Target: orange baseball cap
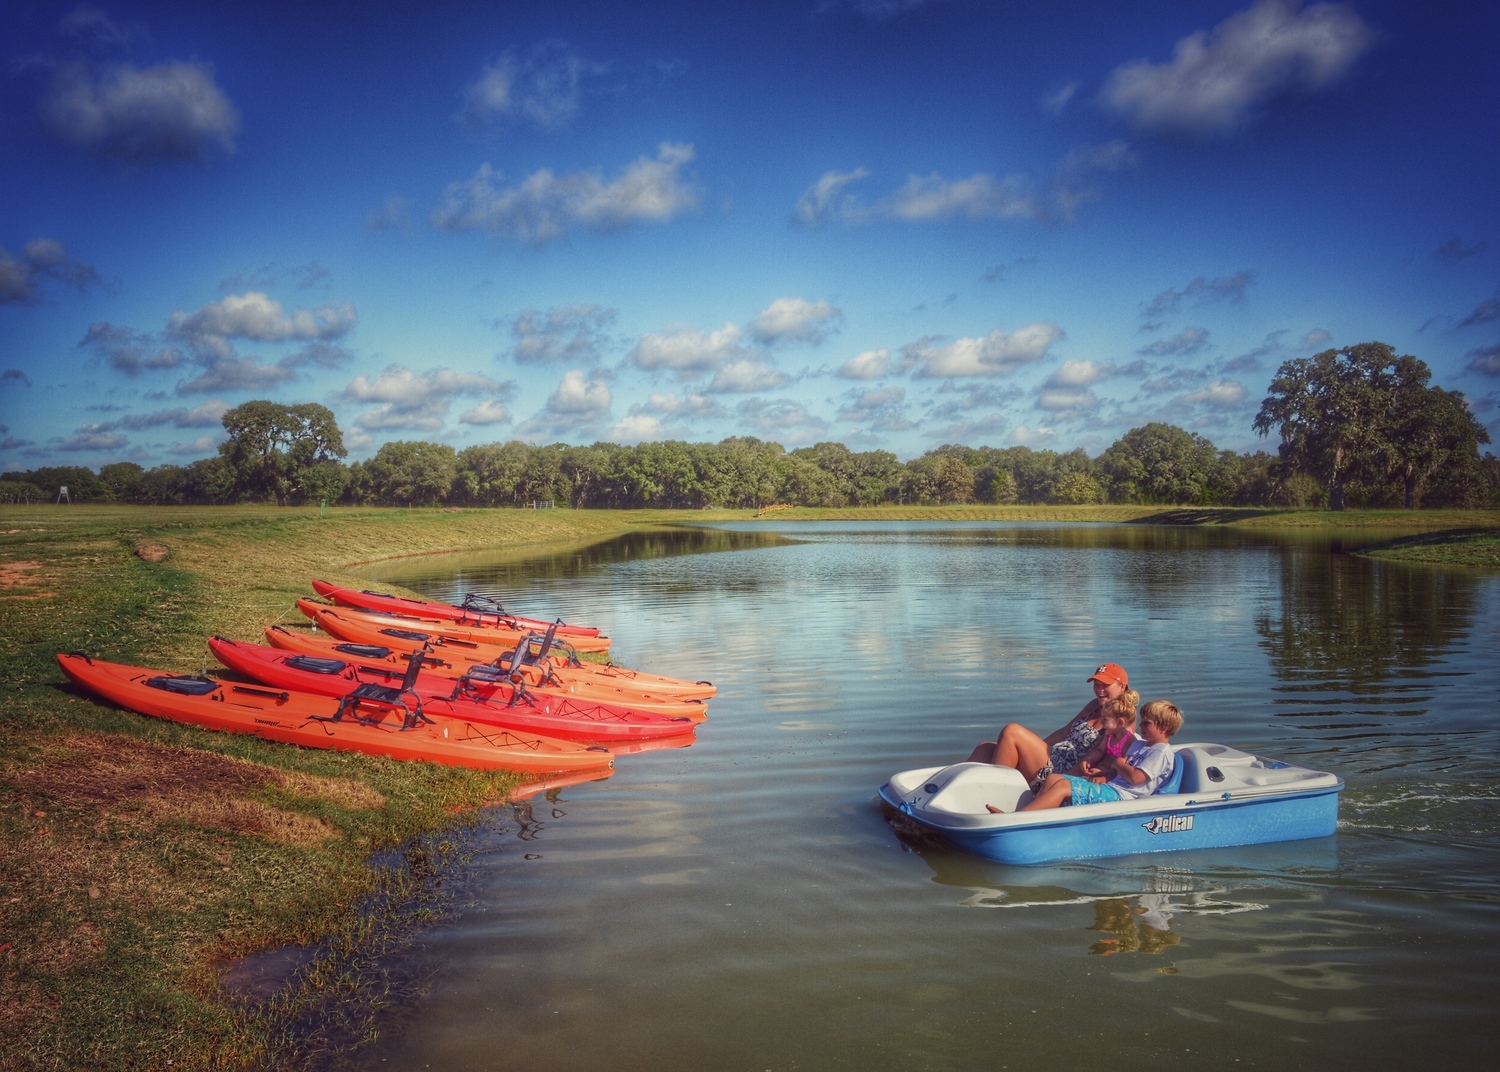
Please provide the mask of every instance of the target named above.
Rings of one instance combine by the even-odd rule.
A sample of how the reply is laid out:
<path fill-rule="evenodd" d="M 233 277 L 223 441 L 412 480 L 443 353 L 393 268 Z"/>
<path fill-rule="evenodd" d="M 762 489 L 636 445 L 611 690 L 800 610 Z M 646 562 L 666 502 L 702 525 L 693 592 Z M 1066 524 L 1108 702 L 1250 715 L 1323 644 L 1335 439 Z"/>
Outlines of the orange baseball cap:
<path fill-rule="evenodd" d="M 1128 687 L 1128 675 L 1124 668 L 1117 664 L 1111 663 L 1100 664 L 1096 671 L 1086 680 L 1091 681 L 1098 681 L 1107 685 L 1117 684 L 1123 687 Z"/>

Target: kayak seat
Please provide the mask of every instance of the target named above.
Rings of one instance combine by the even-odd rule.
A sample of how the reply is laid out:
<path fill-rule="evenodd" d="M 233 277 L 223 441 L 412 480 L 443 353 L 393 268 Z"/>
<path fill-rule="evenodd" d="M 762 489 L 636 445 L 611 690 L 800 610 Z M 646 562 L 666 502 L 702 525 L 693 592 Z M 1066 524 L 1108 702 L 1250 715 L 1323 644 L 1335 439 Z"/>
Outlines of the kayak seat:
<path fill-rule="evenodd" d="M 193 675 L 171 676 L 164 675 L 150 678 L 145 682 L 148 686 L 166 691 L 197 696 L 207 695 L 217 690 L 220 686 L 220 682 L 201 676 Z"/>
<path fill-rule="evenodd" d="M 400 686 L 391 686 L 372 683 L 361 684 L 342 698 L 335 714 L 326 720 L 336 722 L 341 721 L 344 715 L 352 712 L 355 719 L 363 721 L 357 712 L 360 703 L 371 703 L 400 710 L 403 714 L 402 731 L 410 729 L 423 722 L 433 722 L 423 712 L 420 696 L 413 690 L 425 655 L 425 649 L 412 655 Z M 408 705 L 407 696 L 413 702 Z"/>
<path fill-rule="evenodd" d="M 429 634 L 408 630 L 393 628 L 380 629 L 381 634 L 412 641 L 421 641 L 425 642 L 431 639 Z"/>
<path fill-rule="evenodd" d="M 392 653 L 391 649 L 376 645 L 369 645 L 353 643 L 342 643 L 335 646 L 334 650 L 360 658 L 370 658 L 381 659 L 388 658 Z"/>
<path fill-rule="evenodd" d="M 342 660 L 306 655 L 293 655 L 285 658 L 285 664 L 296 669 L 326 675 L 335 675 L 343 672 L 348 664 Z"/>

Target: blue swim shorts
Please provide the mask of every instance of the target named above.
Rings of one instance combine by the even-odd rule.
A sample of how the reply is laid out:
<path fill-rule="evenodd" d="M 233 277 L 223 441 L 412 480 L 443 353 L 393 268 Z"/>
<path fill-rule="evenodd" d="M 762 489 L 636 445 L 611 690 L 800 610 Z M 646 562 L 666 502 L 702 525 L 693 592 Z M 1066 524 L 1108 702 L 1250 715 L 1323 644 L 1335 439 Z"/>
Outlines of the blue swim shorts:
<path fill-rule="evenodd" d="M 1071 805 L 1079 805 L 1108 802 L 1116 802 L 1122 799 L 1117 789 L 1105 783 L 1094 783 L 1086 778 L 1069 775 L 1063 775 L 1071 784 Z"/>

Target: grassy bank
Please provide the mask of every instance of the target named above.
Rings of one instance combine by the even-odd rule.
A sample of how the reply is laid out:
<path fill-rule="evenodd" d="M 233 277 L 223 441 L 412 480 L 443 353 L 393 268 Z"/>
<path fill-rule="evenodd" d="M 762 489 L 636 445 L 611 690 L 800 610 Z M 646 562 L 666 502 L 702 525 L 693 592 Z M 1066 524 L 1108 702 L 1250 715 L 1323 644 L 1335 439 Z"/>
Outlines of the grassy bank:
<path fill-rule="evenodd" d="M 303 750 L 146 719 L 87 699 L 64 686 L 53 655 L 67 649 L 184 672 L 211 664 L 203 638 L 213 634 L 256 640 L 265 624 L 288 615 L 313 576 L 350 582 L 349 566 L 396 556 L 503 547 L 522 557 L 541 548 L 592 542 L 663 519 L 651 513 L 359 510 L 192 509 L 10 507 L 0 510 L 0 684 L 5 696 L 0 724 L 0 1064 L 7 1068 L 242 1067 L 256 1062 L 281 1067 L 373 1031 L 390 999 L 375 952 L 393 947 L 432 910 L 438 860 L 461 849 L 463 815 L 509 792 L 509 776 Z M 218 983 L 222 966 L 256 949 L 321 941 L 291 990 L 253 1009 L 227 1000 Z M 399 845 L 404 854 L 374 856 Z"/>
<path fill-rule="evenodd" d="M 466 816 L 513 787 L 505 776 L 307 751 L 145 719 L 92 701 L 63 686 L 53 655 L 68 649 L 188 673 L 211 663 L 203 639 L 213 633 L 255 641 L 264 625 L 289 615 L 313 576 L 363 585 L 350 569 L 396 557 L 500 548 L 519 557 L 669 523 L 750 518 L 753 512 L 463 511 L 446 510 L 215 508 L 3 507 L 0 511 L 0 957 L 0 1066 L 17 1069 L 290 1066 L 370 1034 L 398 996 L 380 958 L 439 910 L 442 863 L 462 853 Z M 1498 512 L 1306 512 L 1096 506 L 764 510 L 764 518 L 989 520 L 1236 525 L 1367 532 L 1380 555 L 1496 565 Z M 287 990 L 256 1006 L 230 1001 L 219 985 L 223 966 L 254 950 L 316 943 Z"/>

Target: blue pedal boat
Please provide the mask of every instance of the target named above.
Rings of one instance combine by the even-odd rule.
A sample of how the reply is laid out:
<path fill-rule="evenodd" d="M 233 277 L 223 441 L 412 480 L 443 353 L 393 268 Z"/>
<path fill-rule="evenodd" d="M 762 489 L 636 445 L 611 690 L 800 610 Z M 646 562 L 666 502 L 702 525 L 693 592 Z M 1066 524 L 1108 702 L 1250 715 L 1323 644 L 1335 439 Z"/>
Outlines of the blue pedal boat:
<path fill-rule="evenodd" d="M 910 770 L 892 776 L 878 793 L 885 804 L 968 853 L 1006 864 L 1029 864 L 1188 849 L 1217 848 L 1324 837 L 1335 833 L 1341 777 L 1212 743 L 1174 745 L 1175 761 L 1171 774 L 1156 793 L 1139 799 L 1018 813 L 1017 809 L 1032 799 L 1024 776 L 1010 768 L 970 762 Z M 1003 815 L 987 811 L 991 804 L 1003 809 Z"/>

